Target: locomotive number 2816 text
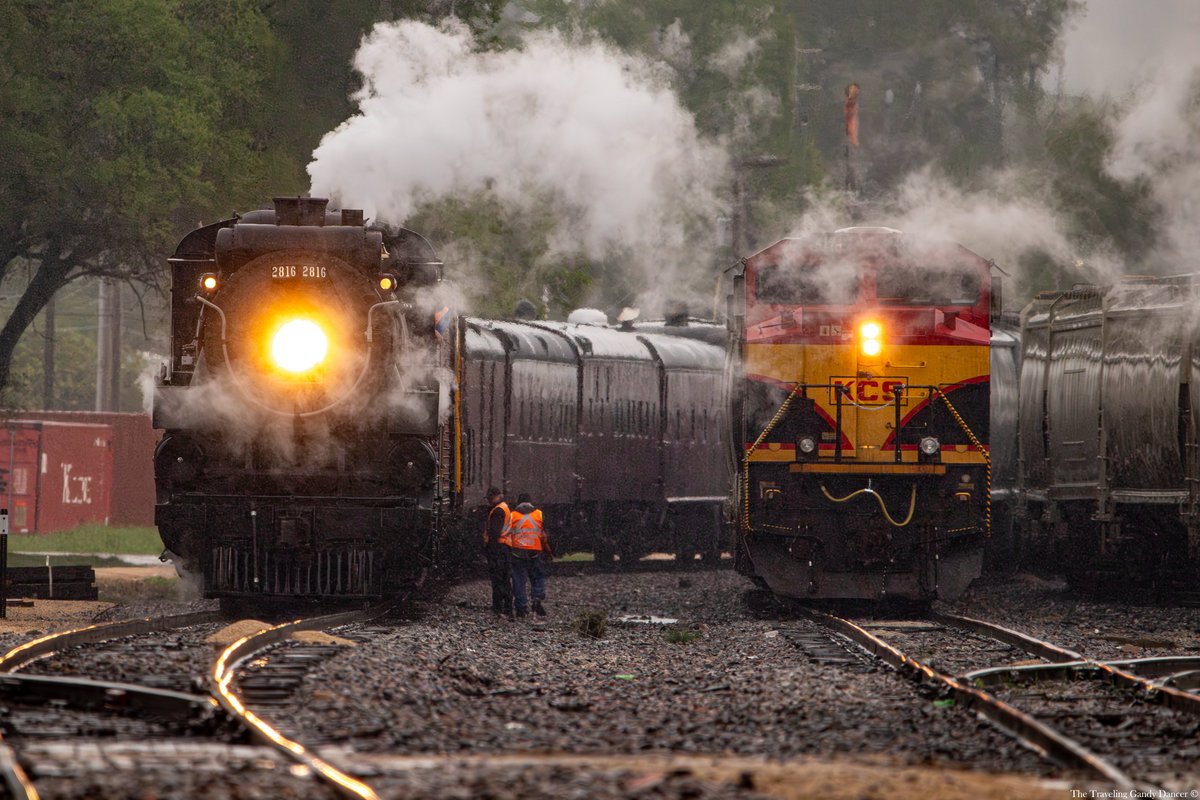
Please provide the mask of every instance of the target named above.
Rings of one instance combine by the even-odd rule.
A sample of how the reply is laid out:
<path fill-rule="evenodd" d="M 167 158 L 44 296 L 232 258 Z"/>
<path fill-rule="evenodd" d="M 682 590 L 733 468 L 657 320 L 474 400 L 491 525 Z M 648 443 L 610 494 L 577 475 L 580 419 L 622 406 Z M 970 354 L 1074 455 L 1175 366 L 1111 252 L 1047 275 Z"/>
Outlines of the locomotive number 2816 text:
<path fill-rule="evenodd" d="M 271 278 L 326 278 L 326 267 L 318 265 L 307 265 L 284 264 L 271 266 Z"/>

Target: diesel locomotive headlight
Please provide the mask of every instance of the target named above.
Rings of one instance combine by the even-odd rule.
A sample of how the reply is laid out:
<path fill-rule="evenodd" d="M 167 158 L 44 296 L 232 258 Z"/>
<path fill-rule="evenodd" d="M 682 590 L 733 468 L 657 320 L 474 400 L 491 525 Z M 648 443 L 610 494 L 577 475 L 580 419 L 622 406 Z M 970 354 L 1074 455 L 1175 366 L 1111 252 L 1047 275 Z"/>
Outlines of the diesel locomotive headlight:
<path fill-rule="evenodd" d="M 298 318 L 286 322 L 278 328 L 271 341 L 271 357 L 276 366 L 287 373 L 300 374 L 312 370 L 324 361 L 328 351 L 328 337 L 318 324 L 308 319 Z"/>
<path fill-rule="evenodd" d="M 938 453 L 940 449 L 940 442 L 934 437 L 923 437 L 919 442 L 918 446 L 921 453 L 926 456 L 932 456 Z"/>
<path fill-rule="evenodd" d="M 805 457 L 811 457 L 816 453 L 818 445 L 815 439 L 810 436 L 802 436 L 797 442 L 797 449 L 798 453 Z"/>
<path fill-rule="evenodd" d="M 861 324 L 859 328 L 860 347 L 863 355 L 870 357 L 878 356 L 882 350 L 882 327 L 880 323 L 873 321 L 868 321 Z"/>

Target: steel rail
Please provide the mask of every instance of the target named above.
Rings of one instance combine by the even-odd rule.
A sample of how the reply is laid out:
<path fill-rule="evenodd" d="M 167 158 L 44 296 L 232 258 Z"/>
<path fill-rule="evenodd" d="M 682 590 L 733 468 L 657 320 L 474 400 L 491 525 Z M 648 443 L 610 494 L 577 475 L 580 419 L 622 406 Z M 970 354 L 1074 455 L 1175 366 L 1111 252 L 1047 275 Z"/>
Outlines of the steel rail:
<path fill-rule="evenodd" d="M 0 696 L 23 705 L 35 705 L 50 702 L 62 702 L 72 708 L 118 712 L 133 712 L 159 716 L 190 717 L 196 721 L 213 718 L 220 707 L 213 697 L 120 682 L 105 681 L 74 677 L 15 674 L 0 674 Z"/>
<path fill-rule="evenodd" d="M 1082 661 L 1086 660 L 1081 654 L 1000 625 L 982 620 L 950 614 L 930 613 L 929 618 L 933 621 L 989 637 L 1018 648 L 1053 663 Z"/>
<path fill-rule="evenodd" d="M 293 760 L 307 767 L 342 796 L 364 800 L 378 800 L 376 793 L 365 783 L 341 771 L 300 744 L 289 739 L 248 708 L 231 686 L 239 666 L 263 650 L 284 640 L 298 632 L 332 628 L 376 618 L 393 609 L 398 604 L 392 603 L 376 609 L 367 609 L 336 613 L 284 623 L 244 637 L 228 646 L 218 657 L 209 676 L 211 693 L 221 707 L 244 724 L 257 739 Z"/>
<path fill-rule="evenodd" d="M 957 704 L 978 714 L 1036 751 L 1068 766 L 1089 771 L 1118 789 L 1128 792 L 1143 788 L 1122 770 L 1063 734 L 985 691 L 966 684 L 954 677 L 940 672 L 900 651 L 888 643 L 849 620 L 809 609 L 803 612 L 816 622 L 846 637 L 890 665 L 901 674 L 917 682 L 939 684 L 951 692 Z"/>
<path fill-rule="evenodd" d="M 963 677 L 982 686 L 991 686 L 1004 679 L 996 675 L 1019 677 L 1034 676 L 1068 680 L 1084 676 L 1106 678 L 1115 686 L 1136 692 L 1147 700 L 1172 709 L 1200 716 L 1200 696 L 1183 688 L 1167 685 L 1165 681 L 1154 681 L 1149 678 L 1180 674 L 1200 668 L 1200 657 L 1168 657 L 1104 661 L 1089 659 L 1075 651 L 1059 647 L 993 623 L 950 614 L 932 614 L 930 619 L 988 636 L 1025 649 L 1055 663 L 1047 665 L 1032 665 L 983 669 L 968 674 Z M 1138 668 L 1153 675 L 1136 674 Z"/>
<path fill-rule="evenodd" d="M 0 658 L 0 674 L 12 672 L 34 660 L 66 647 L 109 640 L 126 636 L 214 622 L 220 619 L 220 612 L 212 611 L 103 623 L 43 636 L 11 649 Z M 0 780 L 8 791 L 8 796 L 17 800 L 38 800 L 39 795 L 31 780 L 22 768 L 16 755 L 9 744 L 0 735 Z M 147 704 L 153 704 L 143 692 L 155 692 L 147 687 L 133 687 L 122 684 L 125 697 L 140 705 L 144 699 Z M 2 676 L 7 680 L 17 677 L 10 674 Z M 43 689 L 48 691 L 50 685 L 42 683 Z M 117 685 L 109 684 L 108 689 L 115 689 Z M 57 686 L 61 690 L 67 690 L 68 686 Z M 82 682 L 77 680 L 73 682 L 77 687 Z M 22 680 L 27 680 L 29 676 L 21 676 Z"/>
<path fill-rule="evenodd" d="M 1099 662 L 1082 660 L 1053 664 L 988 668 L 967 673 L 963 678 L 980 688 L 999 685 L 1011 680 L 1076 680 L 1085 678 L 1106 680 L 1113 686 L 1134 692 L 1143 699 L 1177 711 L 1200 716 L 1200 695 L 1174 686 L 1167 685 L 1166 681 L 1156 681 L 1132 673 L 1120 667 L 1130 662 Z M 1191 671 L 1166 675 L 1168 679 L 1175 674 L 1188 675 Z"/>
<path fill-rule="evenodd" d="M 149 617 L 92 625 L 77 629 L 49 634 L 22 644 L 10 650 L 0 658 L 0 673 L 14 671 L 34 660 L 66 647 L 100 642 L 123 637 L 183 627 L 217 622 L 222 619 L 219 611 L 204 611 L 158 617 Z"/>

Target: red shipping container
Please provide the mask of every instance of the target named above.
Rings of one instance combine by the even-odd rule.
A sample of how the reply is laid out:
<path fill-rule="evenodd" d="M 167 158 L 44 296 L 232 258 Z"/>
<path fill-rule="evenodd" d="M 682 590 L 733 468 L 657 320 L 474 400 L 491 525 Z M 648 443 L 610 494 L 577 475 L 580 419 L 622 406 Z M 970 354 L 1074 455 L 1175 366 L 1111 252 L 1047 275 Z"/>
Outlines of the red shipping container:
<path fill-rule="evenodd" d="M 153 428 L 149 414 L 81 411 L 15 411 L 21 420 L 29 420 L 110 425 L 113 432 L 113 468 L 112 473 L 110 523 L 116 525 L 154 527 L 155 494 L 153 455 L 163 432 Z"/>
<path fill-rule="evenodd" d="M 0 464 L 5 464 L 10 476 L 6 501 L 10 510 L 10 527 L 13 532 L 32 532 L 39 533 L 68 530 L 84 523 L 109 523 L 111 503 L 113 435 L 111 426 L 15 420 L 4 423 L 0 433 L 0 454 Z"/>

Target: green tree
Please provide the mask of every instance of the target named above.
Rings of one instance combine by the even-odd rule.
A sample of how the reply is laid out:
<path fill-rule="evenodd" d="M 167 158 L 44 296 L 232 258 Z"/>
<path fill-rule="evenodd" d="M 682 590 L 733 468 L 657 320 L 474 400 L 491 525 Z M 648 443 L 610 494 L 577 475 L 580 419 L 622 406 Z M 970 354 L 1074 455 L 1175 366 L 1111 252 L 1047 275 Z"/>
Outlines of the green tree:
<path fill-rule="evenodd" d="M 246 203 L 275 179 L 281 159 L 269 140 L 270 127 L 256 110 L 259 93 L 277 50 L 267 22 L 252 0 L 78 0 L 49 4 L 26 0 L 0 0 L 0 14 L 10 30 L 0 42 L 0 273 L 0 289 L 24 265 L 33 273 L 0 333 L 0 389 L 7 385 L 14 350 L 23 333 L 57 290 L 83 275 L 107 275 L 130 281 L 153 282 L 179 229 L 232 203 Z"/>

